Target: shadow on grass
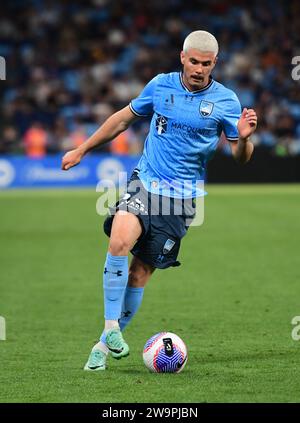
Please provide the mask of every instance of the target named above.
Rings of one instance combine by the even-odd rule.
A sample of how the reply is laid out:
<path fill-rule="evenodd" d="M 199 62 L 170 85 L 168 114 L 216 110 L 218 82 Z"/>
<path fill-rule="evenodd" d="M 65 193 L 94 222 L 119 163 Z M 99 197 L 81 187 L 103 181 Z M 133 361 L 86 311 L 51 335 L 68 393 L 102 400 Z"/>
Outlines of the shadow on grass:
<path fill-rule="evenodd" d="M 173 373 L 159 373 L 151 372 L 146 369 L 140 369 L 142 370 L 135 369 L 131 369 L 119 368 L 118 371 L 132 376 L 143 376 L 147 375 L 154 376 L 154 377 L 158 375 L 170 375 Z M 182 372 L 178 374 L 178 376 L 179 378 L 181 374 L 186 374 L 191 375 L 193 371 L 191 370 L 193 369 L 185 368 Z"/>

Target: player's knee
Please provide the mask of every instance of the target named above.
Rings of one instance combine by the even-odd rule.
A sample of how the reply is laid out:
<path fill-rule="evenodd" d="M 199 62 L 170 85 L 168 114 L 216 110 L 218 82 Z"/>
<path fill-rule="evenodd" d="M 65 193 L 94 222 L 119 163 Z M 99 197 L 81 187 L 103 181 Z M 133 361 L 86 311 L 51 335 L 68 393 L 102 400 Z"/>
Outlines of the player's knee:
<path fill-rule="evenodd" d="M 120 237 L 121 238 L 116 238 L 110 239 L 109 248 L 109 253 L 115 256 L 123 256 L 128 255 L 129 252 L 131 248 L 131 245 L 127 240 L 123 239 Z"/>
<path fill-rule="evenodd" d="M 129 273 L 129 277 L 128 284 L 130 287 L 137 288 L 142 287 L 146 284 L 145 279 L 141 273 L 139 272 L 131 271 Z"/>
<path fill-rule="evenodd" d="M 155 269 L 150 266 L 140 262 L 137 263 L 137 260 L 133 260 L 129 270 L 129 276 L 128 285 L 131 287 L 144 287 L 151 276 L 154 270 Z"/>

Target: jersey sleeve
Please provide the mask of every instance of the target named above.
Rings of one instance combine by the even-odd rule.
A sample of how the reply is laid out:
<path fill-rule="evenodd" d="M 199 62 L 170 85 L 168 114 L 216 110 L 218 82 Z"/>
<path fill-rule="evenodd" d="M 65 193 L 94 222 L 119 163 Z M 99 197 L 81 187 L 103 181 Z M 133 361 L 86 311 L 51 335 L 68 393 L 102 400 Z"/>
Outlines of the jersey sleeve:
<path fill-rule="evenodd" d="M 153 100 L 154 94 L 157 84 L 159 75 L 155 77 L 147 84 L 139 95 L 139 96 L 134 99 L 130 102 L 129 106 L 132 112 L 136 115 L 141 117 L 145 117 L 149 116 L 153 114 Z"/>
<path fill-rule="evenodd" d="M 233 96 L 228 100 L 227 105 L 223 118 L 222 125 L 225 136 L 227 140 L 232 142 L 238 140 L 239 136 L 237 125 L 239 119 L 241 115 L 241 105 L 236 95 L 233 92 Z"/>

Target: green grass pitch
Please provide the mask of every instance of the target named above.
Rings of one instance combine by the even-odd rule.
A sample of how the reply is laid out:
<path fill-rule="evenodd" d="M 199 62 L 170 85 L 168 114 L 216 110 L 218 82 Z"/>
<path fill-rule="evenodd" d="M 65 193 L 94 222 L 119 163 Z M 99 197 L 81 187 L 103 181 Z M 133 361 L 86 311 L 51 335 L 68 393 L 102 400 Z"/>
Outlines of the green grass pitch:
<path fill-rule="evenodd" d="M 183 242 L 180 255 L 181 267 L 155 272 L 147 287 L 141 309 L 125 333 L 132 352 L 128 358 L 118 361 L 109 358 L 107 372 L 86 373 L 82 369 L 92 346 L 103 326 L 102 282 L 101 277 L 108 241 L 102 231 L 103 218 L 96 214 L 95 205 L 99 194 L 87 190 L 12 191 L 0 193 L 0 315 L 5 316 L 7 327 L 7 341 L 0 341 L 0 402 L 283 402 L 300 402 L 299 342 L 292 340 L 292 318 L 300 314 L 300 185 L 295 185 L 208 186 L 205 202 L 205 220 L 203 226 L 191 228 Z M 171 331 L 181 336 L 187 345 L 189 353 L 188 363 L 181 374 L 150 374 L 143 365 L 142 348 L 147 338 L 160 331 Z"/>

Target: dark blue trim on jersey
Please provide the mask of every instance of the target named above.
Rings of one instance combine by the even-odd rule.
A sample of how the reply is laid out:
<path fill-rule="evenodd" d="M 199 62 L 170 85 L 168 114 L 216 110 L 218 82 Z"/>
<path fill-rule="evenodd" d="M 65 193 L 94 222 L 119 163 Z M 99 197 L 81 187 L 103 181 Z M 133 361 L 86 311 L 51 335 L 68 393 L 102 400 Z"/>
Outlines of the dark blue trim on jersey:
<path fill-rule="evenodd" d="M 141 114 L 134 110 L 133 106 L 132 105 L 130 101 L 129 106 L 129 107 L 133 114 L 134 114 L 139 117 L 148 117 L 152 115 L 146 114 L 148 115 Z"/>
<path fill-rule="evenodd" d="M 214 81 L 212 77 L 210 75 L 210 82 L 204 87 L 198 90 L 194 91 L 189 90 L 184 83 L 182 74 L 180 71 L 179 76 L 180 82 L 183 88 L 187 91 L 194 94 L 201 92 L 207 89 L 212 85 Z"/>

